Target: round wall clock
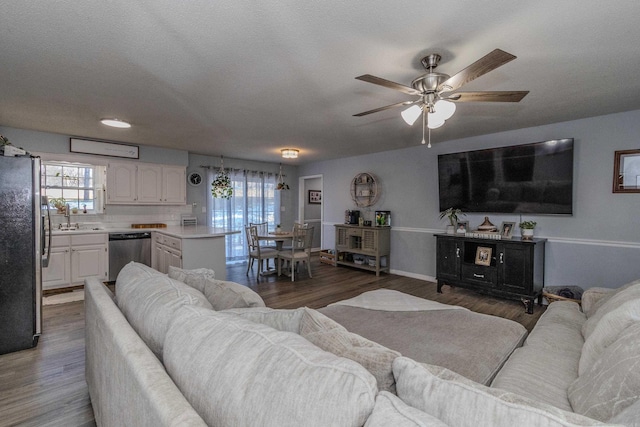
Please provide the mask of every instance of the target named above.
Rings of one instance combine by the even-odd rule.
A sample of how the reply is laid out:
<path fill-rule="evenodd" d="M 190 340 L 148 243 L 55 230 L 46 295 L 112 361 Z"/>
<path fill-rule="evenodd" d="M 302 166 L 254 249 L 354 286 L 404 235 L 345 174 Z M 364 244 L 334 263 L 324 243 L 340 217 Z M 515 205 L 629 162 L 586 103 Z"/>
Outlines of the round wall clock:
<path fill-rule="evenodd" d="M 202 175 L 198 172 L 191 172 L 188 176 L 188 182 L 193 186 L 197 186 L 201 184 L 203 180 L 203 179 Z"/>

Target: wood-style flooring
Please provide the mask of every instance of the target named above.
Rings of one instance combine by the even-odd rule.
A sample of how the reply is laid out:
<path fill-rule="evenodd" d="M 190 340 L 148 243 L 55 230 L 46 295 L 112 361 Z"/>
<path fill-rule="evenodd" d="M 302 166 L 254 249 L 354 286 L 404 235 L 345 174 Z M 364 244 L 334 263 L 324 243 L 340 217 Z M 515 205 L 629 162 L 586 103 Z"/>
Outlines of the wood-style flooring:
<path fill-rule="evenodd" d="M 84 374 L 84 303 L 81 301 L 43 307 L 43 334 L 36 348 L 0 356 L 0 426 L 95 426 Z M 528 315 L 520 302 L 492 298 L 457 288 L 443 287 L 443 294 L 437 294 L 435 283 L 383 273 L 379 278 L 372 273 L 359 270 L 322 264 L 315 257 L 312 266 L 313 279 L 309 279 L 304 268 L 294 283 L 286 276 L 255 277 L 256 265 L 249 275 L 245 275 L 246 265 L 241 264 L 227 267 L 227 279 L 246 285 L 260 294 L 268 307 L 276 308 L 294 308 L 302 306 L 318 308 L 334 302 L 355 296 L 366 291 L 382 288 L 392 289 L 444 303 L 464 306 L 474 311 L 509 318 L 522 324 L 530 331 L 545 308 L 536 306 L 533 315 Z"/>

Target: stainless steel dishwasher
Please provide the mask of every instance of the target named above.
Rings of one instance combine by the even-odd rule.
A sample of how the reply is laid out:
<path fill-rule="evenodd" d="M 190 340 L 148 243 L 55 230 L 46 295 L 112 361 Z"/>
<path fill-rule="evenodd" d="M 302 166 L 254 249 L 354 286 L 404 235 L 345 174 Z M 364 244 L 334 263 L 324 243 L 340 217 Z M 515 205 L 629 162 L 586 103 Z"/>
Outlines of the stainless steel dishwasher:
<path fill-rule="evenodd" d="M 132 261 L 138 262 L 146 265 L 151 266 L 151 232 L 126 232 L 124 233 L 109 233 L 109 281 L 115 281 L 121 269 L 127 264 Z"/>

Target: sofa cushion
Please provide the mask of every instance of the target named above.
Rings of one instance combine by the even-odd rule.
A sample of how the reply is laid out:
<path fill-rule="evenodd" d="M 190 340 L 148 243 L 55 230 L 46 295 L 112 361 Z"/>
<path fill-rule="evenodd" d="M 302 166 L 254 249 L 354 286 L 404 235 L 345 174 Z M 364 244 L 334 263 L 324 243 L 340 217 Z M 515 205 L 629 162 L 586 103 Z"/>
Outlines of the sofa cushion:
<path fill-rule="evenodd" d="M 257 293 L 245 286 L 234 282 L 215 279 L 213 270 L 205 269 L 186 270 L 175 267 L 169 267 L 169 277 L 182 281 L 188 285 L 193 287 L 203 293 L 215 310 L 223 310 L 231 308 L 258 307 L 264 307 L 265 305 L 263 300 Z"/>
<path fill-rule="evenodd" d="M 632 299 L 640 298 L 640 279 L 627 284 L 616 290 L 603 296 L 599 301 L 598 306 L 593 313 L 587 320 L 583 326 L 582 331 L 585 341 L 589 338 L 595 327 L 602 317 L 608 313 L 614 310 L 625 302 Z"/>
<path fill-rule="evenodd" d="M 640 322 L 640 298 L 629 300 L 617 308 L 604 315 L 596 325 L 589 338 L 585 341 L 579 365 L 579 375 L 583 375 L 601 356 L 605 349 L 611 344 L 616 341 L 619 336 L 627 327 L 636 322 Z"/>
<path fill-rule="evenodd" d="M 392 370 L 392 363 L 394 359 L 400 356 L 399 352 L 392 350 L 358 335 L 350 332 L 333 320 L 314 310 L 305 308 L 305 315 L 301 317 L 300 330 L 300 335 L 319 347 L 336 355 L 356 361 L 367 369 L 376 379 L 379 390 L 388 391 L 395 393 L 395 381 Z"/>
<path fill-rule="evenodd" d="M 363 366 L 375 377 L 380 390 L 395 392 L 394 379 L 392 371 L 392 361 L 401 354 L 346 330 L 343 326 L 315 310 L 304 307 L 299 309 L 289 310 L 275 310 L 266 308 L 258 309 L 240 309 L 226 310 L 225 313 L 233 313 L 247 319 L 272 327 L 281 331 L 289 331 L 300 335 L 315 345 L 338 356 L 354 360 Z"/>
<path fill-rule="evenodd" d="M 609 420 L 640 400 L 640 321 L 629 326 L 619 335 L 618 339 L 604 350 L 601 355 L 568 389 L 568 396 L 575 412 L 603 421 Z"/>
<path fill-rule="evenodd" d="M 140 267 L 140 264 L 129 263 L 121 271 L 117 279 L 122 279 L 122 283 L 116 281 L 116 290 L 118 306 L 133 328 L 140 336 L 159 359 L 163 360 L 163 342 L 171 319 L 177 309 L 184 305 L 191 305 L 213 309 L 202 293 L 181 282 L 174 280 L 163 274 L 144 274 L 145 269 Z"/>
<path fill-rule="evenodd" d="M 549 404 L 568 411 L 573 411 L 567 396 L 567 388 L 577 377 L 578 365 L 580 354 L 573 352 L 534 346 L 524 346 L 514 352 L 492 382 L 491 387 L 498 388 Z"/>
<path fill-rule="evenodd" d="M 394 361 L 393 366 L 398 395 L 404 402 L 433 416 L 450 426 L 463 427 L 490 426 L 494 427 L 533 426 L 541 427 L 552 426 L 580 426 L 603 425 L 599 422 L 516 394 L 483 386 L 444 368 L 432 365 L 420 364 L 403 356 Z"/>
<path fill-rule="evenodd" d="M 525 342 L 525 346 L 529 345 L 554 350 L 573 351 L 579 356 L 582 351 L 584 341 L 581 330 L 583 325 L 586 320 L 586 316 L 581 311 L 579 305 L 573 302 L 563 301 L 558 301 L 549 305 L 546 310 L 540 318 Z"/>
<path fill-rule="evenodd" d="M 373 411 L 364 426 L 365 427 L 447 427 L 446 424 L 434 417 L 408 405 L 391 393 L 382 391 L 378 394 Z"/>
<path fill-rule="evenodd" d="M 217 312 L 196 307 L 182 307 L 172 322 L 166 337 L 164 363 L 167 371 L 195 409 L 209 425 L 224 426 L 241 425 L 280 426 L 292 425 L 317 426 L 362 426 L 372 411 L 377 390 L 374 377 L 357 363 L 321 350 L 296 334 L 276 330 L 229 313 Z"/>

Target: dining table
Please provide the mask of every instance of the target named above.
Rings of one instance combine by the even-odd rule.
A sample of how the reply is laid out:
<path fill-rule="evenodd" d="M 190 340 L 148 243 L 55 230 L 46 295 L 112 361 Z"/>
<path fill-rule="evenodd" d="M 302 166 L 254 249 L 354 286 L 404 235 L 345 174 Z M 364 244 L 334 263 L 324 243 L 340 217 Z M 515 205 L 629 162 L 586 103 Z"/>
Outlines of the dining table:
<path fill-rule="evenodd" d="M 282 251 L 283 247 L 285 241 L 292 239 L 294 233 L 290 231 L 286 232 L 275 232 L 270 232 L 265 235 L 257 235 L 258 240 L 263 241 L 274 241 L 276 245 L 276 251 Z M 268 269 L 259 273 L 264 276 L 268 275 L 272 275 L 277 273 L 277 269 L 275 267 L 272 269 L 266 268 Z M 277 260 L 273 261 L 277 263 Z"/>

